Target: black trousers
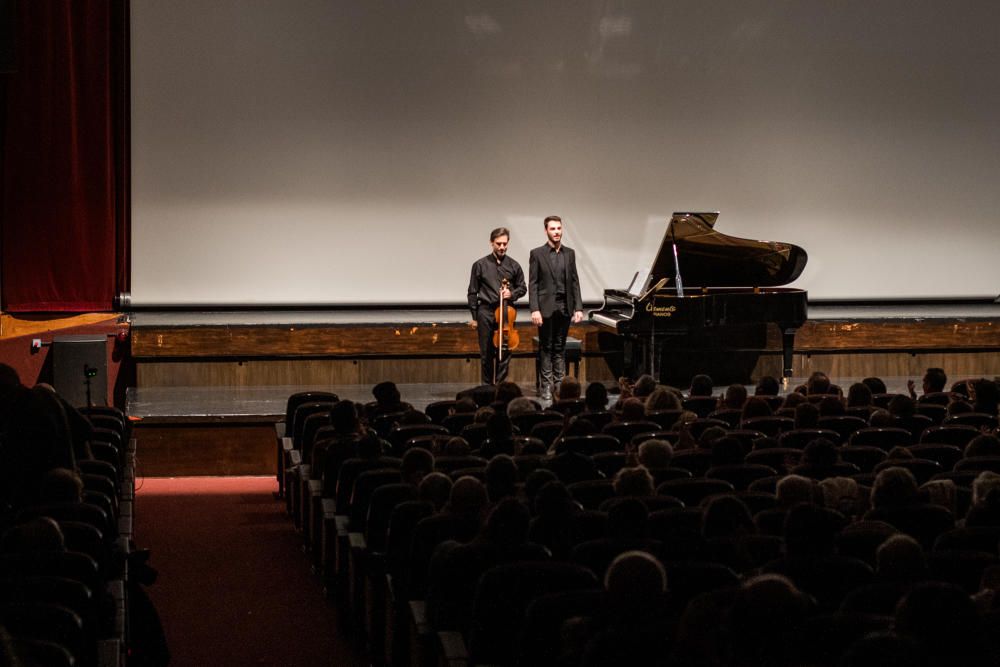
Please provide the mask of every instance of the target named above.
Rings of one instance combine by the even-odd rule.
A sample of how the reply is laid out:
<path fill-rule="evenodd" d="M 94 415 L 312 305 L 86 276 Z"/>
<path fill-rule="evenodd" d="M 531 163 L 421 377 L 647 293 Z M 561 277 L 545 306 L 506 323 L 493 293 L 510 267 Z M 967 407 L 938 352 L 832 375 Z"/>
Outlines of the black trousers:
<path fill-rule="evenodd" d="M 561 382 L 565 374 L 565 346 L 570 324 L 570 317 L 564 301 L 557 301 L 557 310 L 552 313 L 550 317 L 544 318 L 542 324 L 539 328 L 539 345 L 541 385 L 540 389 L 544 392 L 547 389 L 551 391 Z"/>
<path fill-rule="evenodd" d="M 510 359 L 510 352 L 506 349 L 501 360 L 497 360 L 497 351 L 493 344 L 494 332 L 498 329 L 494 314 L 495 309 L 484 306 L 477 309 L 477 329 L 481 360 L 481 374 L 482 384 L 495 384 L 503 381 L 507 378 Z"/>

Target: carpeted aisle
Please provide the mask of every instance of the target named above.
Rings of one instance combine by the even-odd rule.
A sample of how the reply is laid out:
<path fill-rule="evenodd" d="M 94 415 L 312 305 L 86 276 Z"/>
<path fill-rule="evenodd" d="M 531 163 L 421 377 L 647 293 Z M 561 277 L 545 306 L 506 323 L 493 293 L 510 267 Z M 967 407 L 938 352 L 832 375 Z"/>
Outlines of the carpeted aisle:
<path fill-rule="evenodd" d="M 152 549 L 150 564 L 159 571 L 159 578 L 148 592 L 161 615 L 174 666 L 272 665 L 276 666 L 367 665 L 361 650 L 351 644 L 338 626 L 333 607 L 325 602 L 318 580 L 310 571 L 308 561 L 290 520 L 283 513 L 284 504 L 272 498 L 277 486 L 274 477 L 190 477 L 182 478 L 147 478 L 138 482 L 134 529 L 137 546 Z"/>

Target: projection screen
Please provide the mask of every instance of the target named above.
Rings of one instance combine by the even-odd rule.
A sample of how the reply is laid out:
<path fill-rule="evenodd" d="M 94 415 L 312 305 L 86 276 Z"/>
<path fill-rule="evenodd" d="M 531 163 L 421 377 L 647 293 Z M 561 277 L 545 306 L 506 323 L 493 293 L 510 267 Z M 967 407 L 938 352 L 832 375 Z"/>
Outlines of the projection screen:
<path fill-rule="evenodd" d="M 719 210 L 718 230 L 731 236 L 792 242 L 808 250 L 810 263 L 794 286 L 808 289 L 812 299 L 909 299 L 996 296 L 1000 289 L 997 212 L 1000 208 L 1000 46 L 997 3 L 926 0 L 866 2 L 684 0 L 425 0 L 131 0 L 132 299 L 138 306 L 463 304 L 471 263 L 488 252 L 491 228 L 511 228 L 510 254 L 527 269 L 528 250 L 545 242 L 541 219 L 550 213 L 564 216 L 567 245 L 576 248 L 585 301 L 599 300 L 604 287 L 623 287 L 652 259 L 672 211 Z"/>

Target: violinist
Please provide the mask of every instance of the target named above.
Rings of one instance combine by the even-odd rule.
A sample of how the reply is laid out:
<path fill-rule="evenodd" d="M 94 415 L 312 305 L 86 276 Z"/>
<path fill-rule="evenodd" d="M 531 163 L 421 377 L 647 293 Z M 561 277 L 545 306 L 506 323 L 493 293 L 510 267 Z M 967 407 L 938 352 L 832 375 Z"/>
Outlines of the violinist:
<path fill-rule="evenodd" d="M 481 358 L 481 376 L 483 384 L 493 384 L 503 381 L 507 375 L 509 363 L 509 355 L 505 350 L 498 360 L 498 350 L 494 342 L 494 335 L 497 330 L 496 312 L 503 297 L 504 305 L 512 304 L 527 292 L 524 274 L 520 265 L 506 254 L 510 235 L 508 228 L 500 227 L 490 233 L 491 253 L 476 261 L 472 266 L 470 281 L 468 289 L 468 302 L 472 318 L 470 326 L 477 329 Z M 509 286 L 501 288 L 505 278 Z"/>

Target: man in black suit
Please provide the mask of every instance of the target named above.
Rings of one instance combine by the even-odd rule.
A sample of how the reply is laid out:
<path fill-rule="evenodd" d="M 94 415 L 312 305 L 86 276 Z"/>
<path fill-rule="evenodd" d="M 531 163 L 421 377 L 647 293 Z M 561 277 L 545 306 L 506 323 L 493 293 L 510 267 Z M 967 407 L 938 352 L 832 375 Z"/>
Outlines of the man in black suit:
<path fill-rule="evenodd" d="M 472 267 L 468 292 L 468 303 L 472 319 L 470 326 L 477 328 L 481 357 L 481 383 L 491 385 L 504 381 L 507 375 L 510 357 L 506 352 L 499 358 L 498 351 L 493 344 L 493 336 L 498 326 L 495 316 L 502 295 L 505 303 L 512 304 L 527 292 L 521 265 L 506 254 L 509 240 L 509 230 L 503 227 L 492 230 L 490 237 L 491 253 L 475 262 Z M 507 288 L 502 288 L 503 280 L 507 280 Z"/>
<path fill-rule="evenodd" d="M 565 345 L 570 323 L 579 323 L 583 318 L 581 291 L 573 249 L 562 245 L 563 224 L 560 216 L 547 216 L 544 221 L 547 243 L 531 251 L 529 265 L 529 300 L 532 322 L 539 327 L 539 346 L 541 379 L 540 396 L 543 400 L 551 400 L 553 388 L 560 382 L 565 374 Z"/>

